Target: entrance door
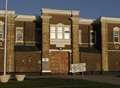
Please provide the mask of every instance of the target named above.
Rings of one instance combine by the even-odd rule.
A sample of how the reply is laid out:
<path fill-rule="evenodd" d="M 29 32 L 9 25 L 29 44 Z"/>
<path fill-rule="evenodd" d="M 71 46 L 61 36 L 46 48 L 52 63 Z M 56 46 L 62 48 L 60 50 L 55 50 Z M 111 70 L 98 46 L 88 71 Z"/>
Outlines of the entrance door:
<path fill-rule="evenodd" d="M 51 52 L 50 60 L 50 64 L 51 72 L 54 74 L 68 74 L 68 66 L 69 68 L 68 59 L 68 53 L 66 52 Z"/>

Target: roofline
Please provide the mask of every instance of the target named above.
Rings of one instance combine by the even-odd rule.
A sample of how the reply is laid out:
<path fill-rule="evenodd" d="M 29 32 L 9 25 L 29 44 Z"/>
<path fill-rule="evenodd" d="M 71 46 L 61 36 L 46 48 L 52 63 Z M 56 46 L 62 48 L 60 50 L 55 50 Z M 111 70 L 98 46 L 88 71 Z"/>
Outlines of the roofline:
<path fill-rule="evenodd" d="M 15 19 L 17 21 L 32 21 L 36 20 L 36 16 L 32 15 L 17 15 Z"/>
<path fill-rule="evenodd" d="M 44 14 L 45 13 L 56 14 L 60 14 L 65 15 L 63 14 L 68 15 L 74 15 L 77 16 L 75 15 L 79 16 L 80 14 L 79 15 L 80 11 L 76 10 L 64 10 L 52 9 L 46 8 L 42 8 L 42 13 Z"/>
<path fill-rule="evenodd" d="M 79 24 L 91 24 L 96 20 L 94 19 L 90 19 L 84 18 L 80 18 L 79 20 Z"/>
<path fill-rule="evenodd" d="M 9 14 L 13 14 L 14 16 L 15 12 L 16 11 L 10 10 L 6 12 Z M 0 14 L 4 15 L 6 11 L 4 10 L 0 10 Z"/>
<path fill-rule="evenodd" d="M 101 17 L 100 19 L 101 21 L 110 22 L 119 22 L 120 24 L 120 18 L 114 17 Z"/>

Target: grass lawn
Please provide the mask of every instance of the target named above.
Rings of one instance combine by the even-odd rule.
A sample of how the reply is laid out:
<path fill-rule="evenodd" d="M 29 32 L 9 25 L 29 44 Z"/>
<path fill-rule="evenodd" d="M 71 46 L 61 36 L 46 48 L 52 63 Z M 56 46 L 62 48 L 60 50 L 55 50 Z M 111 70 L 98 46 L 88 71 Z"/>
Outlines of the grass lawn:
<path fill-rule="evenodd" d="M 72 79 L 56 78 L 42 78 L 40 79 L 24 79 L 26 80 L 22 82 L 18 82 L 15 80 L 11 80 L 7 83 L 6 84 L 0 83 L 0 88 L 120 88 L 120 86 L 116 85 L 108 84 L 104 83 L 100 83 L 83 80 L 77 79 Z"/>

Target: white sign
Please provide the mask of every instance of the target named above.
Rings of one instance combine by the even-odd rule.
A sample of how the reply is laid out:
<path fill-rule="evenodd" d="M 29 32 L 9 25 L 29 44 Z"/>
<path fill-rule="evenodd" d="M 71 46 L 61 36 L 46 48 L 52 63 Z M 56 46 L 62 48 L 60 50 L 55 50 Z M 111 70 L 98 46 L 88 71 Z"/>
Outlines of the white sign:
<path fill-rule="evenodd" d="M 42 58 L 42 62 L 48 62 L 49 60 L 49 58 Z"/>
<path fill-rule="evenodd" d="M 71 71 L 72 73 L 81 72 L 85 72 L 86 70 L 86 63 L 80 63 L 78 64 L 72 64 L 71 67 Z"/>

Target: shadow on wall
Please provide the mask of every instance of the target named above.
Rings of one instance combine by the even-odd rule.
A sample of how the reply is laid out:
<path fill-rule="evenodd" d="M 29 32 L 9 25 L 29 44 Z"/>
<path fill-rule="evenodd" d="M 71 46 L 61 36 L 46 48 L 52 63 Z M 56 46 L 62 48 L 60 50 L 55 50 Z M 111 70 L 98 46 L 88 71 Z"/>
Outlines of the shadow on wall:
<path fill-rule="evenodd" d="M 93 30 L 95 30 L 96 36 L 96 43 L 95 48 L 101 51 L 101 23 L 98 21 L 97 21 L 92 24 L 93 26 Z"/>
<path fill-rule="evenodd" d="M 36 16 L 37 20 L 36 19 L 36 24 L 35 37 L 36 46 L 41 50 L 42 48 L 42 27 L 41 23 L 42 19 L 41 21 L 40 16 Z"/>

